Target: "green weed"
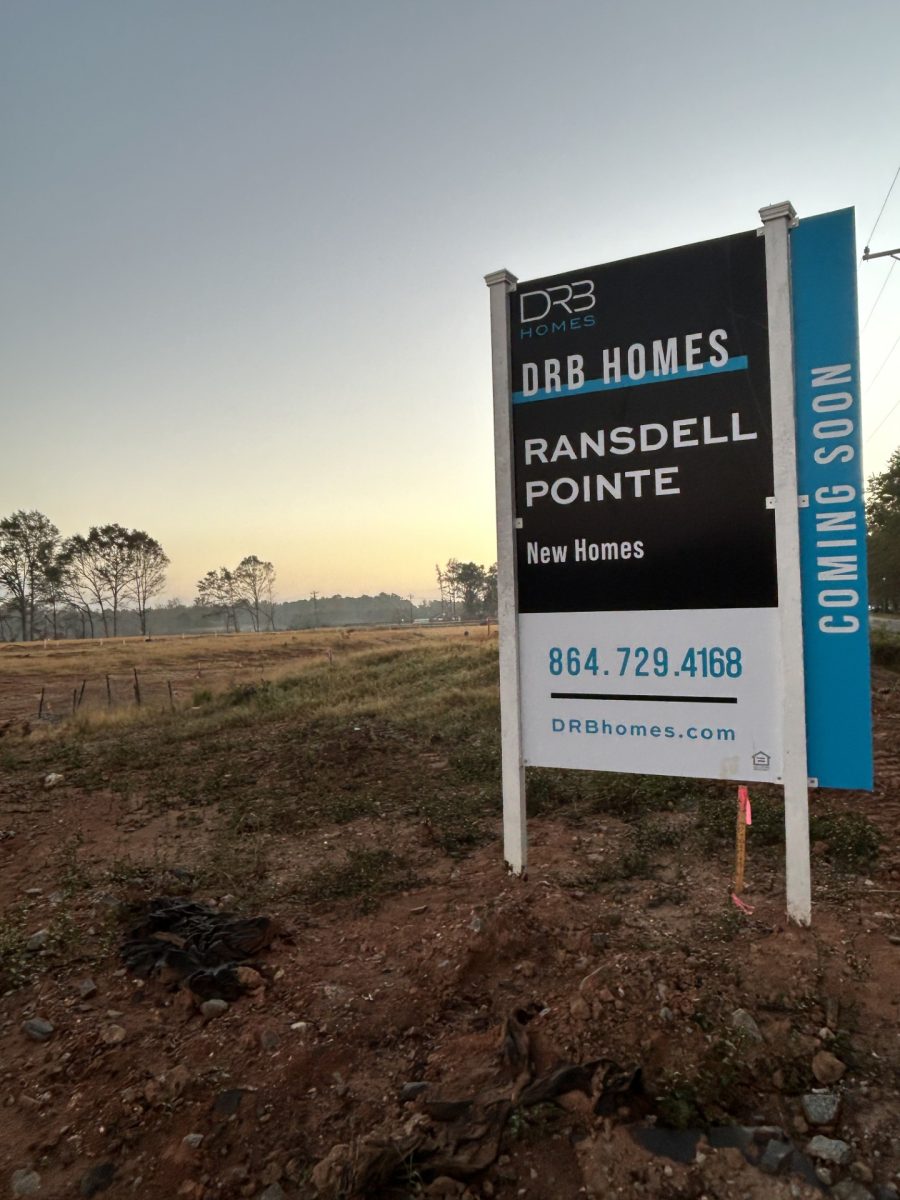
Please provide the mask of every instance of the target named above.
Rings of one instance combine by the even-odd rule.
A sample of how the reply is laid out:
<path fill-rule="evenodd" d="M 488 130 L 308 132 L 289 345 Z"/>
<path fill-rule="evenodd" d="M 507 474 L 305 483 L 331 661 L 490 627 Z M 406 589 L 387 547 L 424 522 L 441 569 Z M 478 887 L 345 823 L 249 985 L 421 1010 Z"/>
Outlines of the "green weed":
<path fill-rule="evenodd" d="M 696 827 L 702 844 L 708 849 L 734 844 L 736 827 L 736 789 L 712 788 L 700 794 L 697 806 Z M 754 846 L 771 846 L 783 844 L 784 838 L 784 815 L 783 798 L 772 789 L 771 791 L 754 790 L 751 797 L 752 823 L 747 832 L 748 851 Z"/>
<path fill-rule="evenodd" d="M 113 859 L 105 870 L 105 879 L 111 884 L 124 888 L 148 888 L 153 882 L 155 877 L 158 873 L 157 868 L 151 863 L 140 863 L 128 858 Z"/>
<path fill-rule="evenodd" d="M 882 667 L 896 671 L 900 670 L 900 627 L 896 633 L 891 630 L 876 627 L 870 631 L 870 647 L 872 662 Z"/>
<path fill-rule="evenodd" d="M 24 913 L 12 911 L 0 916 L 0 992 L 17 989 L 28 983 L 33 971 L 33 956 L 25 948 L 27 938 Z"/>
<path fill-rule="evenodd" d="M 60 886 L 65 899 L 70 899 L 77 893 L 85 890 L 90 887 L 92 882 L 90 874 L 86 867 L 79 861 L 78 854 L 84 840 L 83 834 L 79 830 L 64 842 L 59 852 Z"/>
<path fill-rule="evenodd" d="M 270 854 L 271 840 L 268 834 L 255 830 L 240 830 L 235 836 L 226 830 L 224 834 L 216 839 L 200 864 L 197 875 L 197 885 L 216 892 L 233 894 L 245 903 L 255 904 L 266 900 L 272 892 Z"/>
<path fill-rule="evenodd" d="M 17 770 L 21 766 L 19 757 L 11 747 L 7 745 L 0 745 L 0 770 L 5 774 L 11 774 Z"/>
<path fill-rule="evenodd" d="M 685 1130 L 699 1125 L 702 1120 L 696 1089 L 688 1082 L 678 1082 L 670 1085 L 658 1099 L 657 1112 L 659 1123 L 665 1127 L 677 1130 Z"/>
<path fill-rule="evenodd" d="M 385 848 L 351 849 L 344 861 L 326 864 L 307 875 L 294 889 L 294 895 L 299 899 L 314 903 L 352 899 L 360 901 L 364 909 L 373 908 L 377 900 L 391 893 L 415 886 L 416 880 L 404 860 Z"/>
<path fill-rule="evenodd" d="M 417 811 L 426 821 L 432 836 L 439 848 L 452 857 L 462 857 L 490 837 L 490 818 L 498 816 L 500 809 L 499 792 L 495 793 L 480 789 L 468 792 L 426 791 L 420 796 L 417 803 Z"/>
<path fill-rule="evenodd" d="M 725 1121 L 732 1117 L 743 1117 L 749 1099 L 754 1096 L 753 1081 L 754 1067 L 748 1058 L 745 1040 L 740 1037 L 722 1037 L 712 1039 L 695 1070 L 688 1077 L 675 1071 L 664 1080 L 657 1097 L 657 1111 L 659 1123 L 670 1128 L 683 1129 Z"/>
<path fill-rule="evenodd" d="M 826 857 L 838 868 L 851 872 L 860 872 L 870 867 L 877 859 L 881 841 L 881 835 L 875 826 L 861 813 L 847 812 L 814 814 L 810 822 L 810 840 L 824 843 Z"/>
<path fill-rule="evenodd" d="M 573 815 L 604 814 L 635 820 L 649 813 L 681 809 L 692 804 L 698 795 L 702 795 L 707 785 L 695 781 L 664 776 L 554 770 L 539 768 L 528 771 L 528 797 L 530 811 L 539 814 L 554 813 L 569 809 Z"/>

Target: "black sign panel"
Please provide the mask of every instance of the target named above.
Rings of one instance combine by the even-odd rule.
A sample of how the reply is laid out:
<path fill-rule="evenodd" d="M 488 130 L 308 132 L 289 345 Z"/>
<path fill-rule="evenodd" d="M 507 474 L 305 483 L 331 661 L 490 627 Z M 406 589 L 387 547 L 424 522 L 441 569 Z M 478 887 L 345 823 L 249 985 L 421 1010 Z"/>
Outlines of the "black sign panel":
<path fill-rule="evenodd" d="M 517 511 L 519 610 L 524 613 L 773 607 L 777 605 L 774 517 L 765 500 L 774 492 L 764 242 L 751 232 L 522 283 L 509 295 L 513 375 L 513 417 Z"/>

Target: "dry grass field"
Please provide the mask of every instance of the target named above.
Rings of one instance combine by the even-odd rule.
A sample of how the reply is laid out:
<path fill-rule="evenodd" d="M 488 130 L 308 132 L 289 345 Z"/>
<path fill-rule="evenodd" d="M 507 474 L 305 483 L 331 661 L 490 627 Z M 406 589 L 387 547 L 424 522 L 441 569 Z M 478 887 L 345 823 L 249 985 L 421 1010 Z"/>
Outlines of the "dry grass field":
<path fill-rule="evenodd" d="M 135 671 L 143 704 L 155 707 L 191 706 L 195 695 L 216 692 L 248 682 L 277 681 L 301 663 L 368 648 L 428 640 L 482 639 L 490 635 L 488 627 L 447 626 L 403 631 L 388 629 L 294 631 L 221 635 L 47 641 L 35 643 L 0 643 L 0 720 L 37 718 L 44 691 L 43 715 L 53 720 L 71 716 L 75 707 L 81 716 L 106 710 L 119 711 L 135 706 Z"/>
<path fill-rule="evenodd" d="M 527 880 L 507 877 L 500 848 L 496 638 L 476 627 L 0 647 L 0 1179 L 11 1195 L 271 1200 L 440 1197 L 552 1200 L 581 1197 L 892 1199 L 900 1181 L 898 1000 L 900 996 L 900 676 L 884 665 L 875 670 L 876 793 L 814 796 L 814 927 L 802 931 L 784 922 L 781 804 L 776 789 L 754 788 L 744 913 L 731 904 L 735 789 L 701 781 L 543 771 L 529 772 L 531 864 Z M 192 933 L 147 914 L 157 899 L 194 904 Z M 220 965 L 194 971 L 201 950 Z"/>

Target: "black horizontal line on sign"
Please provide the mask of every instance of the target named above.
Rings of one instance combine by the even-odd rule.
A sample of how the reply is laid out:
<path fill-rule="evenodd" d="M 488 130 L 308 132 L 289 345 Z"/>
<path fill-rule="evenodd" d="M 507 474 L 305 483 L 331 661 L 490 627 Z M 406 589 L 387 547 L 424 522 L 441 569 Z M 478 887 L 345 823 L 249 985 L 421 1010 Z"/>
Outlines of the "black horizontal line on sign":
<path fill-rule="evenodd" d="M 572 700 L 613 700 L 630 701 L 679 702 L 711 704 L 737 704 L 737 697 L 712 697 L 673 695 L 640 694 L 597 693 L 562 692 L 551 692 L 551 699 Z"/>

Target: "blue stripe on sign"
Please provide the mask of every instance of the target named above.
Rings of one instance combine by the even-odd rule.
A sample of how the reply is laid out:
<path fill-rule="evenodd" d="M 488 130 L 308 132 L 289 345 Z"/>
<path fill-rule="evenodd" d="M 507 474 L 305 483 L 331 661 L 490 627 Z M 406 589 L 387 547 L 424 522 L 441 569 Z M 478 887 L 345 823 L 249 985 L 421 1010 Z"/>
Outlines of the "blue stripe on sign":
<path fill-rule="evenodd" d="M 809 507 L 799 509 L 808 761 L 808 771 L 822 786 L 871 790 L 873 783 L 866 545 L 863 493 L 854 212 L 851 208 L 802 220 L 791 233 L 792 280 L 797 420 L 798 483 L 800 494 L 809 496 Z"/>
<path fill-rule="evenodd" d="M 513 404 L 520 404 L 578 396 L 590 393 L 602 392 L 679 380 L 746 370 L 748 366 L 747 356 L 735 356 L 719 367 L 707 362 L 697 368 L 690 370 L 683 366 L 667 374 L 654 375 L 650 374 L 638 379 L 625 376 L 618 380 L 588 380 L 579 388 L 562 387 L 554 391 L 541 390 L 527 396 L 521 391 L 513 392 Z"/>

